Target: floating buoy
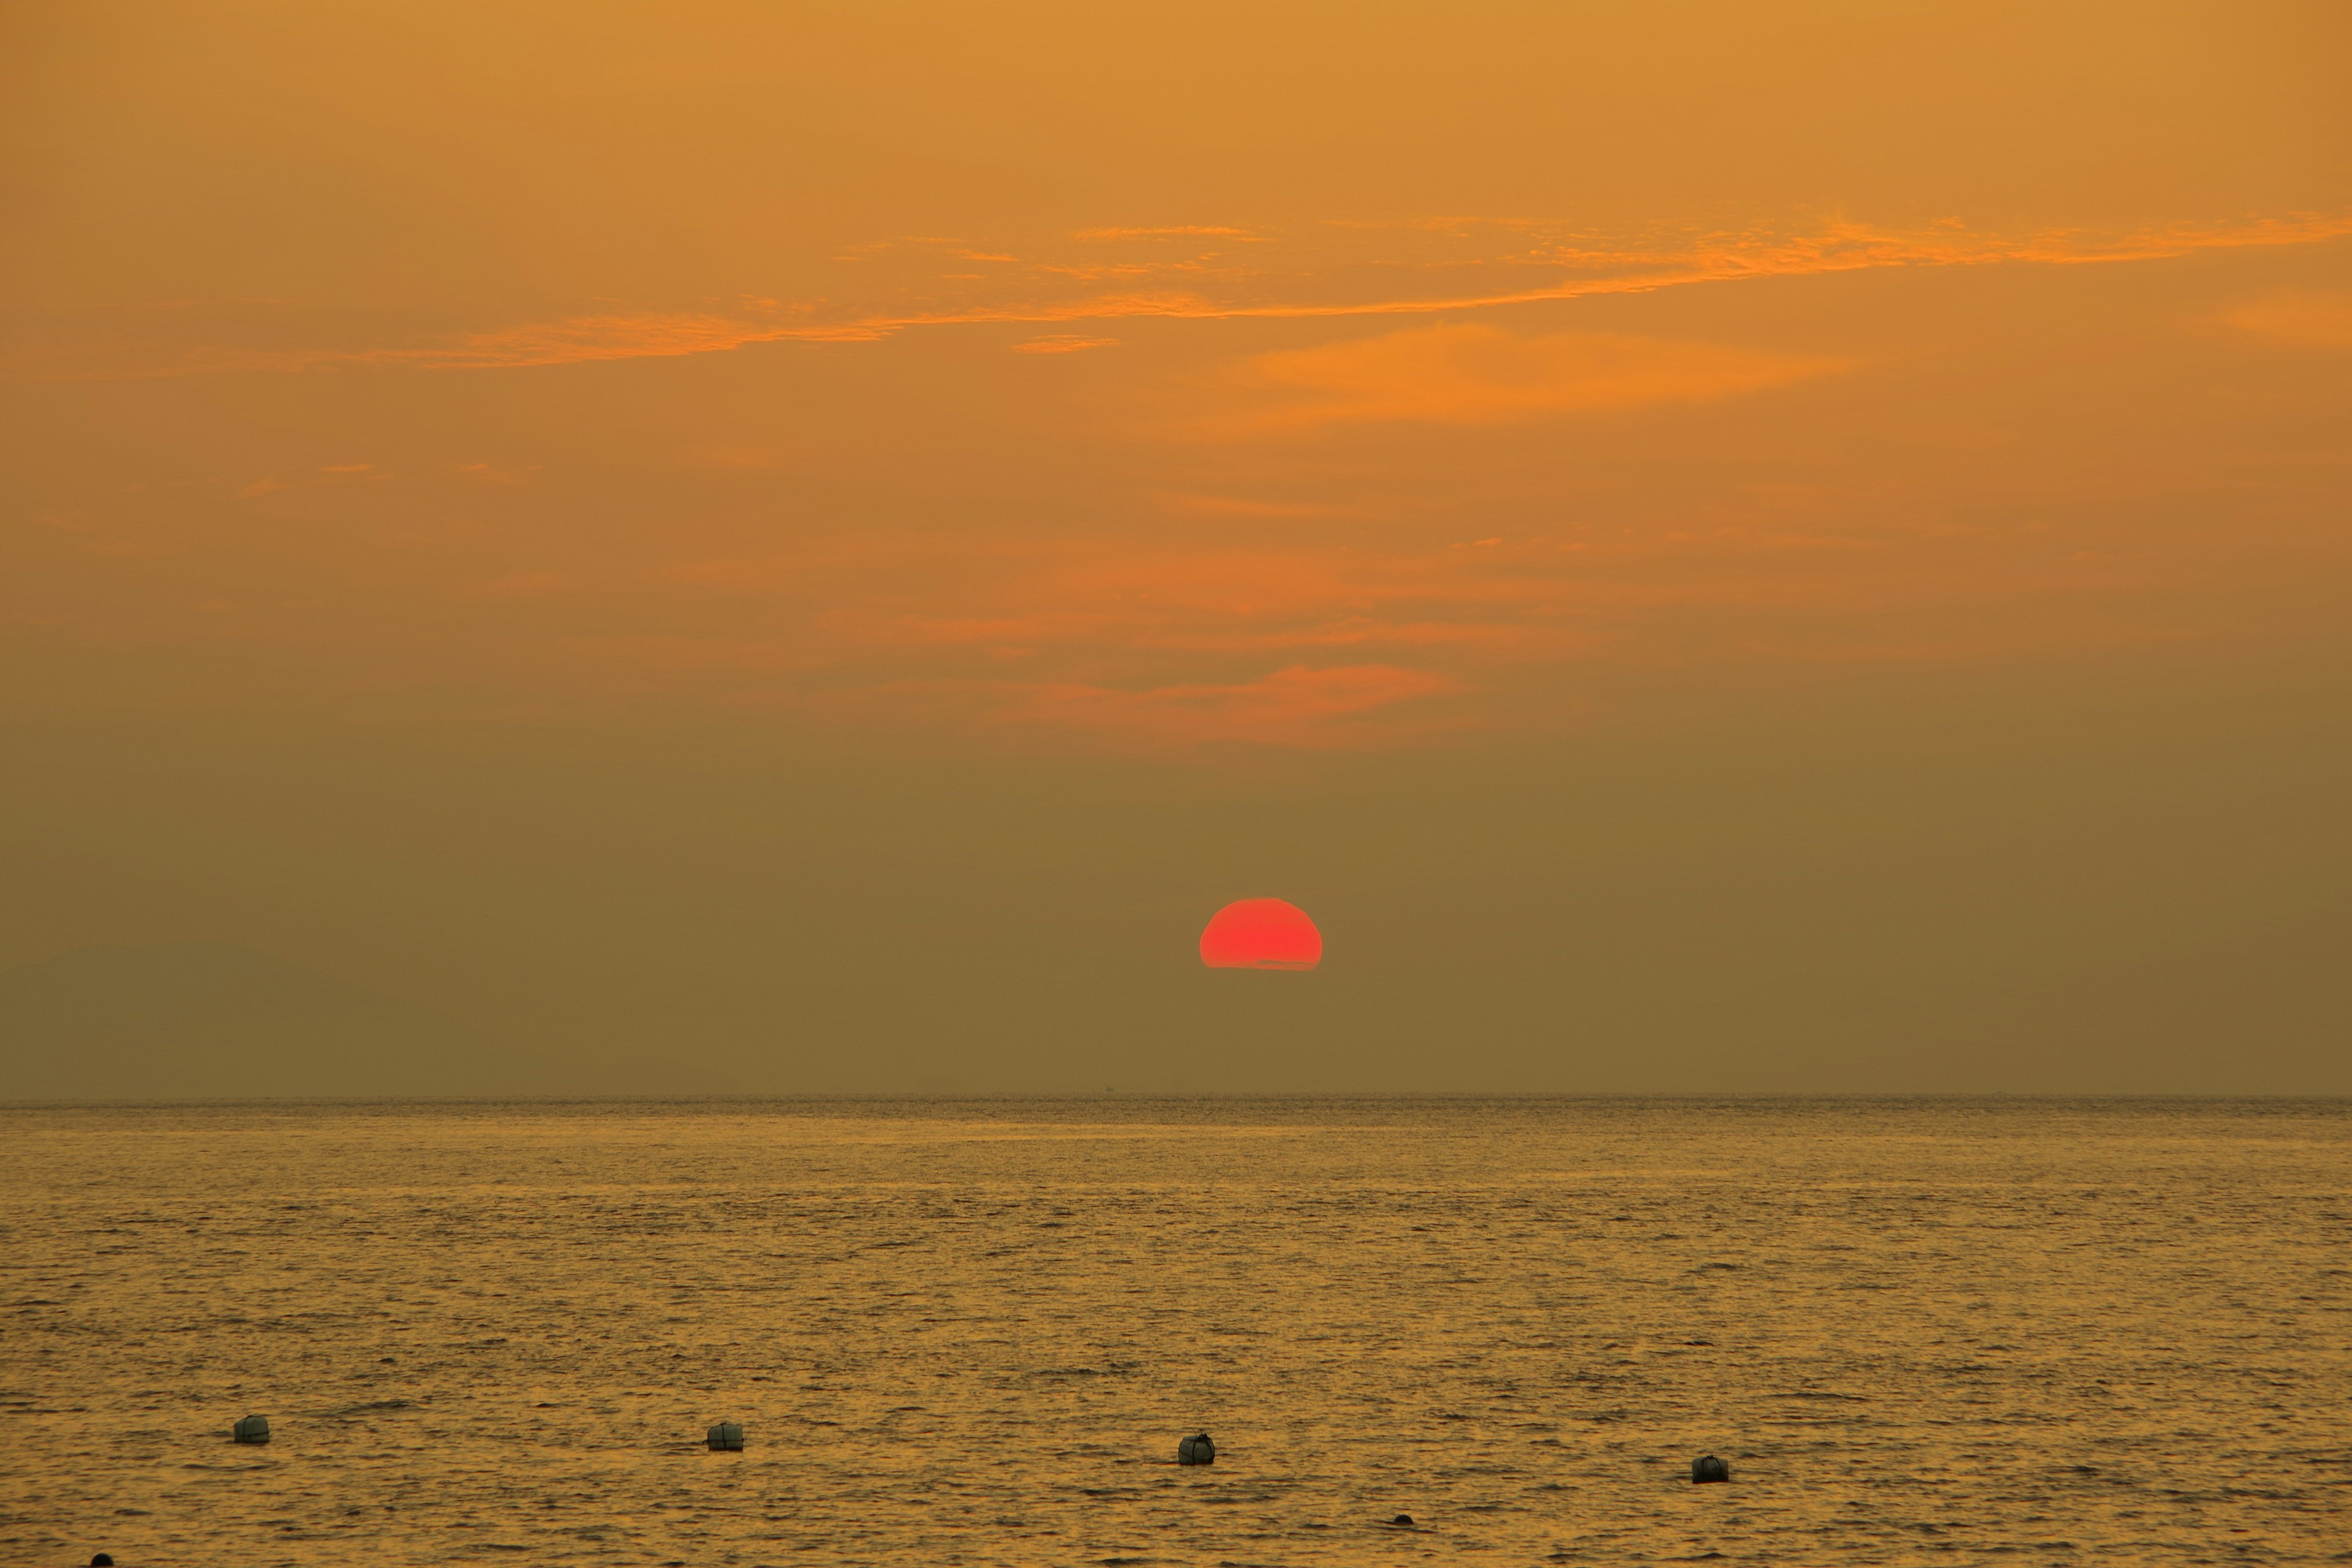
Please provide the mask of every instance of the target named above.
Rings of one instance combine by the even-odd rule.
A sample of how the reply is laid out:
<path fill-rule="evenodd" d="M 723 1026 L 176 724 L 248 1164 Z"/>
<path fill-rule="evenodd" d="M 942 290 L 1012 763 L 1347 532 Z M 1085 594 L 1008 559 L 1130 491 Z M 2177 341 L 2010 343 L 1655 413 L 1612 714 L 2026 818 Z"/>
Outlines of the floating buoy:
<path fill-rule="evenodd" d="M 1393 1526 L 1407 1527 L 1412 1527 L 1415 1522 L 1412 1517 L 1407 1513 L 1400 1513 L 1388 1522 Z"/>
<path fill-rule="evenodd" d="M 232 1430 L 233 1440 L 241 1444 L 266 1444 L 270 1441 L 271 1434 L 268 1418 L 260 1415 L 248 1415 L 236 1423 Z"/>
<path fill-rule="evenodd" d="M 115 1568 L 114 1562 L 110 1553 L 101 1552 L 95 1554 L 91 1560 L 89 1568 Z"/>
<path fill-rule="evenodd" d="M 1712 1454 L 1695 1459 L 1692 1465 L 1691 1479 L 1694 1484 L 1729 1482 L 1730 1478 L 1729 1467 L 1726 1461 Z"/>
<path fill-rule="evenodd" d="M 713 1451 L 741 1452 L 744 1447 L 744 1433 L 740 1424 L 730 1421 L 723 1421 L 709 1426 L 707 1435 L 708 1447 Z"/>
<path fill-rule="evenodd" d="M 1181 1439 L 1178 1458 L 1180 1465 L 1205 1465 L 1213 1463 L 1215 1457 L 1214 1444 L 1209 1435 L 1204 1432 Z"/>

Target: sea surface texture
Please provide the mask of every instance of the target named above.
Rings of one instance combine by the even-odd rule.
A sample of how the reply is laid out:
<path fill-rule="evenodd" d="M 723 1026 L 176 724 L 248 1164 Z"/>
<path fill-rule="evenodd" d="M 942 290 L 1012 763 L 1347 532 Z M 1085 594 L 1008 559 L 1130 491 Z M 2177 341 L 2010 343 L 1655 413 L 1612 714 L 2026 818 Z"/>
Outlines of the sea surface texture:
<path fill-rule="evenodd" d="M 2352 1106 L 2325 1101 L 1075 1100 L 0 1108 L 0 1562 L 214 1564 L 1267 1564 L 1421 1563 L 2127 1563 L 2352 1562 Z M 1212 1434 L 1214 1465 L 1179 1468 L 1180 1438 Z M 745 1451 L 709 1452 L 706 1426 L 740 1420 Z M 232 1422 L 266 1414 L 268 1447 L 232 1445 Z M 1727 1458 L 1729 1485 L 1691 1485 L 1693 1458 Z"/>

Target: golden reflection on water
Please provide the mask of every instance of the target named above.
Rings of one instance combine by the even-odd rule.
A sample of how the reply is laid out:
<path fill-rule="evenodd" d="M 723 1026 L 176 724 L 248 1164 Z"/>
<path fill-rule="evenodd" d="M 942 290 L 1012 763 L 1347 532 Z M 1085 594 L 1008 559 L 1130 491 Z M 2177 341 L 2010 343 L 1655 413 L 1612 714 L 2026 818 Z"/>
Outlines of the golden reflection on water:
<path fill-rule="evenodd" d="M 0 1545 L 11 1562 L 338 1563 L 1244 1563 L 1738 1560 L 1795 1563 L 2340 1561 L 2352 1536 L 2352 1108 L 2341 1101 L 1003 1101 L 2 1109 Z M 268 1448 L 232 1446 L 227 1427 L 248 1410 L 271 1418 Z M 1731 1461 L 1731 1486 L 1691 1487 L 1689 1461 L 1708 1451 Z M 1178 1468 L 1180 1437 L 1213 1433 L 1214 1467 Z M 742 1421 L 747 1452 L 709 1453 L 705 1427 Z"/>

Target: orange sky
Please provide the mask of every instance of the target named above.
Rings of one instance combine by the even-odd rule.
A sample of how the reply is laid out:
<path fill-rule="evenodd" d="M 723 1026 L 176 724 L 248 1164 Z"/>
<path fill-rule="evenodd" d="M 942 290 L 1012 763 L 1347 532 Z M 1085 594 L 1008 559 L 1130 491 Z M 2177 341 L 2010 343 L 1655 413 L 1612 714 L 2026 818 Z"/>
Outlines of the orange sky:
<path fill-rule="evenodd" d="M 165 733 L 234 747 L 266 731 L 324 766 L 348 742 L 402 762 L 403 735 L 547 736 L 617 756 L 656 745 L 779 747 L 835 765 L 1089 778 L 1099 801 L 1173 768 L 1245 814 L 1250 795 L 1446 769 L 1431 810 L 1454 812 L 1562 748 L 1681 746 L 1728 759 L 1773 705 L 1846 705 L 1848 738 L 1941 701 L 2016 716 L 2049 692 L 2212 691 L 2152 724 L 2178 742 L 2269 704 L 2324 712 L 2344 668 L 2352 571 L 2344 434 L 2352 351 L 2352 16 L 2333 4 L 1748 4 L 1399 5 L 27 5 L 6 22 L 8 510 L 0 525 L 0 712 L 25 737 L 98 725 L 88 765 L 112 773 Z M 72 857 L 40 861 L 0 931 L 0 962 L 89 942 L 226 931 L 512 1028 L 572 981 L 460 982 L 471 959 L 365 921 L 326 934 L 297 870 L 233 916 L 186 891 L 74 896 Z M 47 843 L 57 810 L 96 844 L 173 795 L 163 768 L 145 805 L 101 806 L 64 775 L 17 806 L 21 844 Z M 1030 842 L 1011 827 L 950 899 L 982 903 Z M 546 940 L 593 968 L 617 940 L 584 913 Z M 614 807 L 641 834 L 692 810 L 656 789 Z M 1496 1082 L 1573 1087 L 1573 1066 L 1530 1056 Z M 321 809 L 328 841 L 368 835 L 350 802 Z"/>

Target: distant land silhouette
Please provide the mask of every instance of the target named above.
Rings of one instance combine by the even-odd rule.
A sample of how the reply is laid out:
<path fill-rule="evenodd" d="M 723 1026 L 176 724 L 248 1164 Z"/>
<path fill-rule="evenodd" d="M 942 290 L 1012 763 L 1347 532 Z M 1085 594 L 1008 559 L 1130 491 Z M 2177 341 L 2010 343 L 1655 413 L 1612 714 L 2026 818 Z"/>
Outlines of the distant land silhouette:
<path fill-rule="evenodd" d="M 229 943 L 90 947 L 0 973 L 0 1100 L 136 1100 L 494 1095 L 546 1092 L 554 1075 L 536 1058 L 493 1044 L 456 1020 L 266 953 Z"/>

